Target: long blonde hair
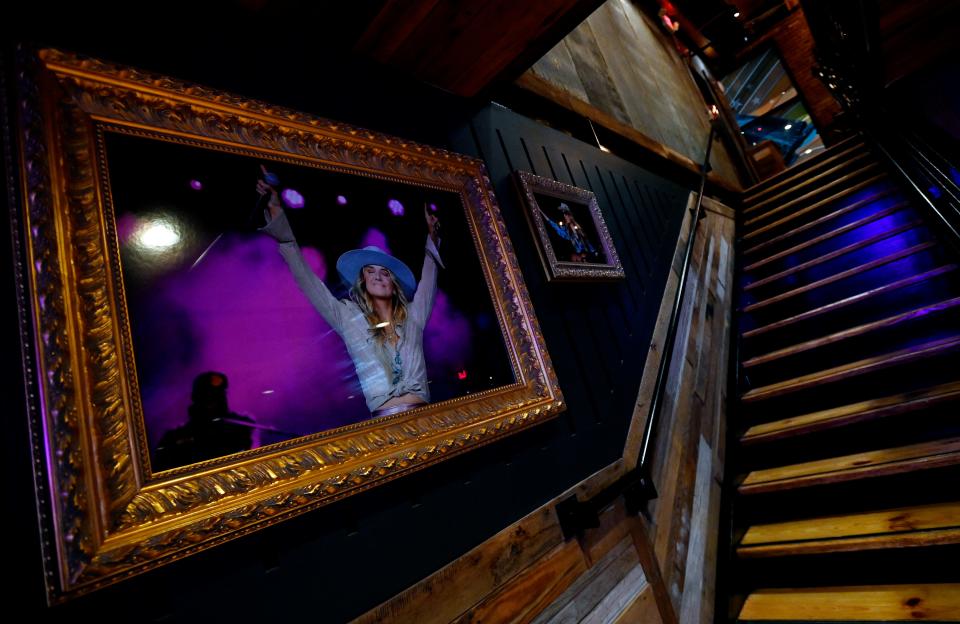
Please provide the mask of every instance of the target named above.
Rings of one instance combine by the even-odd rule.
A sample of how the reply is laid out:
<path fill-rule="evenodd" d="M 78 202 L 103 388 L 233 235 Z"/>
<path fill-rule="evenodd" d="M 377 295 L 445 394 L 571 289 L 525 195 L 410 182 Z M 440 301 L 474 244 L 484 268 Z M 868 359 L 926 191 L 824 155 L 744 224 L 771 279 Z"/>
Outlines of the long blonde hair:
<path fill-rule="evenodd" d="M 389 326 L 377 327 L 383 321 L 376 313 L 372 299 L 365 287 L 363 268 L 361 268 L 359 275 L 350 289 L 350 298 L 358 307 L 363 314 L 369 325 L 369 332 L 377 346 L 378 357 L 388 375 L 392 372 L 393 363 L 387 351 L 387 343 Z M 392 271 L 387 270 L 393 287 L 392 306 L 392 319 L 391 323 L 395 326 L 404 324 L 407 317 L 408 300 Z"/>

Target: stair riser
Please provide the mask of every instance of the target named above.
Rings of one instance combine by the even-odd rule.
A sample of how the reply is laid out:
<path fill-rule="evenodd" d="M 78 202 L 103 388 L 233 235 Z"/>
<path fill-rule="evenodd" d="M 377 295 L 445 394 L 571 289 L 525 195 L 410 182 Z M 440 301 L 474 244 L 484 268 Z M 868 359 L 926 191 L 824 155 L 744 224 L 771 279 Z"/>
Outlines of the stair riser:
<path fill-rule="evenodd" d="M 759 261 L 775 257 L 774 253 L 764 254 L 764 258 L 758 258 L 755 267 L 746 266 L 743 273 L 751 280 L 758 280 L 781 272 L 799 264 L 820 258 L 824 255 L 850 246 L 869 238 L 882 235 L 913 223 L 917 223 L 921 221 L 912 211 L 901 209 L 893 213 L 862 225 L 852 230 L 831 237 L 783 256 L 762 263 Z"/>
<path fill-rule="evenodd" d="M 833 205 L 850 205 L 850 198 L 859 197 L 864 198 L 878 191 L 890 183 L 888 178 L 882 175 L 878 169 L 872 168 L 858 172 L 843 182 L 816 186 L 813 190 L 791 201 L 772 203 L 743 216 L 744 233 L 749 234 L 790 215 L 804 211 L 808 208 L 816 206 L 818 210 L 824 206 Z"/>
<path fill-rule="evenodd" d="M 956 416 L 960 411 L 960 396 L 952 400 L 919 408 L 914 411 L 854 423 L 844 426 L 779 440 L 742 446 L 740 450 L 739 464 L 742 470 L 747 471 L 801 463 L 873 450 L 879 448 L 889 448 L 960 436 L 960 420 Z"/>
<path fill-rule="evenodd" d="M 816 175 L 816 173 L 863 152 L 869 151 L 867 147 L 855 139 L 851 139 L 835 146 L 829 151 L 822 152 L 815 156 L 806 159 L 787 170 L 770 178 L 766 179 L 751 187 L 744 192 L 744 201 L 751 201 L 768 192 L 770 188 L 786 181 L 788 186 L 795 181 L 804 179 L 807 175 Z"/>
<path fill-rule="evenodd" d="M 881 388 L 884 395 L 905 392 L 956 379 L 956 372 L 960 367 L 960 348 L 953 351 L 925 359 L 903 362 L 897 365 L 850 377 L 829 383 L 820 383 L 779 395 L 743 403 L 741 409 L 745 423 L 765 422 L 813 412 L 844 404 L 875 398 Z M 747 371 L 745 381 L 752 383 L 752 379 Z"/>
<path fill-rule="evenodd" d="M 742 358 L 746 359 L 807 340 L 819 337 L 857 325 L 874 321 L 919 307 L 947 299 L 960 291 L 960 271 L 950 271 L 921 282 L 898 288 L 837 309 L 751 336 L 743 336 L 740 347 Z M 759 327 L 758 320 L 748 315 L 742 318 L 741 332 Z"/>
<path fill-rule="evenodd" d="M 852 175 L 870 165 L 876 163 L 876 159 L 865 151 L 851 156 L 838 164 L 832 163 L 830 167 L 822 168 L 812 172 L 799 183 L 785 185 L 766 193 L 747 199 L 744 204 L 744 209 L 751 211 L 747 214 L 753 215 L 755 206 L 761 213 L 768 206 L 793 200 L 843 177 Z"/>
<path fill-rule="evenodd" d="M 743 239 L 741 243 L 744 251 L 744 258 L 748 261 L 761 258 L 869 216 L 878 211 L 903 203 L 903 196 L 897 194 L 891 185 L 876 185 L 871 188 L 847 195 L 813 208 L 804 213 L 798 208 L 773 220 L 785 222 L 770 227 L 762 226 L 745 226 L 742 233 Z M 797 215 L 788 219 L 789 215 Z"/>
<path fill-rule="evenodd" d="M 759 301 L 826 278 L 919 244 L 933 240 L 930 232 L 924 227 L 914 227 L 868 244 L 863 247 L 844 252 L 830 259 L 817 262 L 807 268 L 797 269 L 766 278 L 750 275 L 745 276 L 744 288 L 748 288 L 746 294 L 748 300 Z M 882 232 L 876 236 L 885 236 L 886 232 Z"/>
<path fill-rule="evenodd" d="M 901 583 L 930 583 L 957 582 L 956 566 L 960 552 L 960 547 L 954 544 L 936 547 L 905 548 L 886 550 L 784 557 L 772 559 L 739 559 L 736 568 L 736 573 L 755 586 L 770 587 L 799 587 L 841 585 L 883 585 Z"/>
<path fill-rule="evenodd" d="M 828 515 L 840 515 L 856 513 L 871 509 L 876 510 L 956 501 L 956 493 L 943 487 L 943 483 L 957 483 L 960 478 L 960 466 L 953 465 L 908 473 L 889 474 L 855 481 L 837 482 L 808 487 L 738 497 L 736 510 L 739 527 L 820 517 Z"/>
<path fill-rule="evenodd" d="M 774 383 L 808 374 L 845 363 L 879 356 L 889 352 L 907 348 L 921 339 L 925 342 L 960 334 L 960 307 L 955 306 L 949 309 L 938 310 L 905 318 L 892 326 L 804 351 L 748 366 L 744 368 L 755 387 Z"/>
<path fill-rule="evenodd" d="M 769 303 L 763 303 L 751 295 L 743 298 L 743 312 L 757 326 L 764 325 L 793 316 L 802 312 L 818 308 L 863 292 L 869 291 L 898 280 L 931 270 L 946 263 L 946 259 L 941 250 L 934 248 L 925 250 L 854 275 Z M 760 302 L 760 307 L 748 307 Z"/>

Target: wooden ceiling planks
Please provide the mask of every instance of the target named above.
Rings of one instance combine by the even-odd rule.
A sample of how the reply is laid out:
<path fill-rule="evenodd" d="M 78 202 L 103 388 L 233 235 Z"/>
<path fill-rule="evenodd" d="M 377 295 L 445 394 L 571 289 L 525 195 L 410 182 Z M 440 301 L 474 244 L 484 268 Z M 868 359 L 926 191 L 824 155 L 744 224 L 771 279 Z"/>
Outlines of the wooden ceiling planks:
<path fill-rule="evenodd" d="M 513 78 L 542 56 L 577 24 L 602 4 L 604 0 L 540 0 L 536 2 L 519 2 L 515 0 L 463 0 L 454 2 L 434 0 L 387 0 L 355 44 L 354 51 L 377 61 L 400 69 L 419 79 L 461 96 L 472 97 L 499 79 Z"/>

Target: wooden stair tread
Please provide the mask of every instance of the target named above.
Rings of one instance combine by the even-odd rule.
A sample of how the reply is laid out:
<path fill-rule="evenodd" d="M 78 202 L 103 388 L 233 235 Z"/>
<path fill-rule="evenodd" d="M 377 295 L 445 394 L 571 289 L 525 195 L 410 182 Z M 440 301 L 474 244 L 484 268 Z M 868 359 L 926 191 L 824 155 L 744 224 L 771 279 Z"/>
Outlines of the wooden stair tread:
<path fill-rule="evenodd" d="M 756 197 L 784 184 L 792 182 L 795 178 L 800 177 L 841 158 L 858 149 L 862 149 L 866 146 L 854 135 L 839 142 L 820 154 L 786 169 L 750 187 L 744 191 L 744 197 L 749 198 Z"/>
<path fill-rule="evenodd" d="M 922 225 L 922 221 L 912 221 L 897 226 L 891 229 L 860 240 L 828 253 L 822 254 L 812 259 L 753 282 L 745 286 L 745 290 L 751 290 L 814 267 L 866 247 L 873 244 Z"/>
<path fill-rule="evenodd" d="M 848 232 L 892 214 L 908 206 L 907 202 L 901 202 L 843 226 L 793 246 L 785 250 L 759 260 L 745 267 L 744 271 L 752 271 L 769 263 L 783 258 Z"/>
<path fill-rule="evenodd" d="M 781 225 L 788 223 L 806 215 L 811 212 L 817 210 L 853 193 L 868 187 L 881 179 L 888 177 L 884 172 L 850 187 L 844 189 L 805 208 L 796 211 L 779 219 L 748 232 L 742 237 L 745 242 Z M 875 200 L 894 193 L 894 189 L 885 189 L 877 193 L 855 203 L 854 206 L 861 207 Z M 771 242 L 766 240 L 764 243 L 746 249 L 744 253 L 749 253 Z M 828 216 L 841 214 L 847 212 L 854 208 L 845 207 Z"/>
<path fill-rule="evenodd" d="M 786 394 L 822 384 L 830 383 L 857 376 L 866 374 L 901 364 L 905 364 L 952 351 L 960 347 L 960 336 L 954 335 L 946 338 L 936 340 L 920 345 L 877 356 L 863 359 L 753 389 L 742 395 L 741 400 L 748 403 Z"/>
<path fill-rule="evenodd" d="M 932 584 L 914 584 L 762 589 L 753 592 L 748 596 L 738 617 L 738 621 L 805 621 L 828 622 L 851 621 L 960 621 L 960 583 L 936 583 Z"/>
<path fill-rule="evenodd" d="M 810 283 L 781 293 L 749 305 L 743 308 L 743 312 L 749 312 L 793 297 L 856 275 L 893 262 L 935 246 L 935 242 L 929 241 L 906 248 L 885 256 Z"/>
<path fill-rule="evenodd" d="M 877 296 L 949 273 L 957 270 L 958 266 L 954 264 L 949 264 L 912 276 L 907 277 L 873 289 L 819 307 L 742 333 L 744 338 L 750 338 L 799 322 L 813 318 L 866 300 L 872 297 Z"/>
<path fill-rule="evenodd" d="M 790 418 L 760 424 L 750 427 L 741 439 L 741 443 L 749 444 L 774 440 L 854 423 L 918 410 L 943 402 L 960 399 L 960 380 L 917 391 L 907 392 L 832 408 Z"/>
<path fill-rule="evenodd" d="M 793 167 L 746 190 L 743 195 L 744 199 L 744 205 L 751 204 L 759 199 L 788 185 L 792 185 L 819 170 L 829 168 L 859 152 L 863 154 L 869 154 L 863 149 L 864 145 L 860 143 L 830 154 L 828 157 L 820 159 L 819 162 L 813 161 L 805 161 L 808 166 Z M 769 182 L 779 177 L 783 178 L 773 184 Z"/>
<path fill-rule="evenodd" d="M 803 181 L 793 185 L 789 188 L 758 202 L 754 203 L 754 197 L 747 200 L 749 207 L 744 210 L 742 214 L 748 214 L 787 195 L 799 188 L 813 184 L 827 176 L 849 167 L 854 163 L 866 160 L 872 156 L 866 152 L 861 153 L 815 175 L 809 176 L 812 171 L 807 172 L 808 177 L 804 177 Z M 865 169 L 864 167 L 857 171 Z"/>
<path fill-rule="evenodd" d="M 799 205 L 802 205 L 826 191 L 840 187 L 842 188 L 850 184 L 853 179 L 856 179 L 863 175 L 877 170 L 880 168 L 878 163 L 871 163 L 847 175 L 832 181 L 824 185 L 776 207 L 744 221 L 744 226 L 748 227 L 758 221 L 762 220 L 789 210 Z M 757 209 L 756 208 L 744 210 L 744 215 Z M 873 177 L 882 177 L 882 173 L 881 175 Z"/>
<path fill-rule="evenodd" d="M 739 494 L 754 494 L 772 491 L 777 491 L 827 483 L 841 482 L 945 466 L 960 463 L 960 438 L 950 438 L 905 446 L 878 450 L 790 465 L 758 470 L 750 472 L 738 489 Z"/>
<path fill-rule="evenodd" d="M 960 542 L 960 501 L 840 515 L 836 515 L 750 526 L 737 547 L 737 554 L 742 557 L 757 557 L 849 551 L 853 550 L 925 546 Z"/>
<path fill-rule="evenodd" d="M 747 368 L 767 363 L 814 349 L 879 330 L 886 329 L 907 321 L 925 316 L 932 313 L 944 311 L 960 305 L 960 296 L 911 310 L 882 319 L 850 328 L 821 337 L 803 342 L 780 349 L 746 360 L 742 365 Z"/>

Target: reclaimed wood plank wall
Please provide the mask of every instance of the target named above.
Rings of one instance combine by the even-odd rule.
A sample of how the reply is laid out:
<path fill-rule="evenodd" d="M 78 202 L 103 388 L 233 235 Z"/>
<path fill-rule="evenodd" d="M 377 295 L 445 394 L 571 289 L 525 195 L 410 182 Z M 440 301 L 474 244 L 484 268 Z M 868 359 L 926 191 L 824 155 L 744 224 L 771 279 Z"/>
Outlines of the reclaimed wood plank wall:
<path fill-rule="evenodd" d="M 515 623 L 556 624 L 577 622 L 689 624 L 713 622 L 715 574 L 723 452 L 727 351 L 730 320 L 733 224 L 732 211 L 706 198 L 707 217 L 701 222 L 693 257 L 655 453 L 654 480 L 660 496 L 651 503 L 647 517 L 628 515 L 620 499 L 600 513 L 599 526 L 578 537 L 565 542 L 554 506 L 572 494 L 584 501 L 633 467 L 659 362 L 686 242 L 689 213 L 676 243 L 672 270 L 658 311 L 656 327 L 646 352 L 645 367 L 623 456 L 434 574 L 357 619 L 356 624 L 388 622 L 446 623 Z"/>
<path fill-rule="evenodd" d="M 596 122 L 621 132 L 621 124 L 641 133 L 640 144 L 650 143 L 656 151 L 670 158 L 675 155 L 691 163 L 699 163 L 703 156 L 703 144 L 709 131 L 706 103 L 670 36 L 654 21 L 629 0 L 608 0 L 523 75 L 517 84 L 569 107 L 574 99 L 574 106 Z M 710 161 L 717 178 L 734 187 L 740 187 L 735 166 L 724 145 L 717 143 Z M 583 103 L 605 115 L 594 116 L 577 103 Z"/>
<path fill-rule="evenodd" d="M 712 622 L 714 577 L 720 507 L 720 488 L 723 472 L 728 345 L 730 326 L 734 223 L 732 211 L 707 199 L 708 216 L 701 224 L 701 231 L 694 245 L 694 256 L 676 344 L 683 352 L 683 360 L 674 359 L 664 411 L 672 417 L 663 423 L 656 441 L 654 480 L 660 496 L 650 504 L 650 534 L 668 593 L 681 622 Z"/>

